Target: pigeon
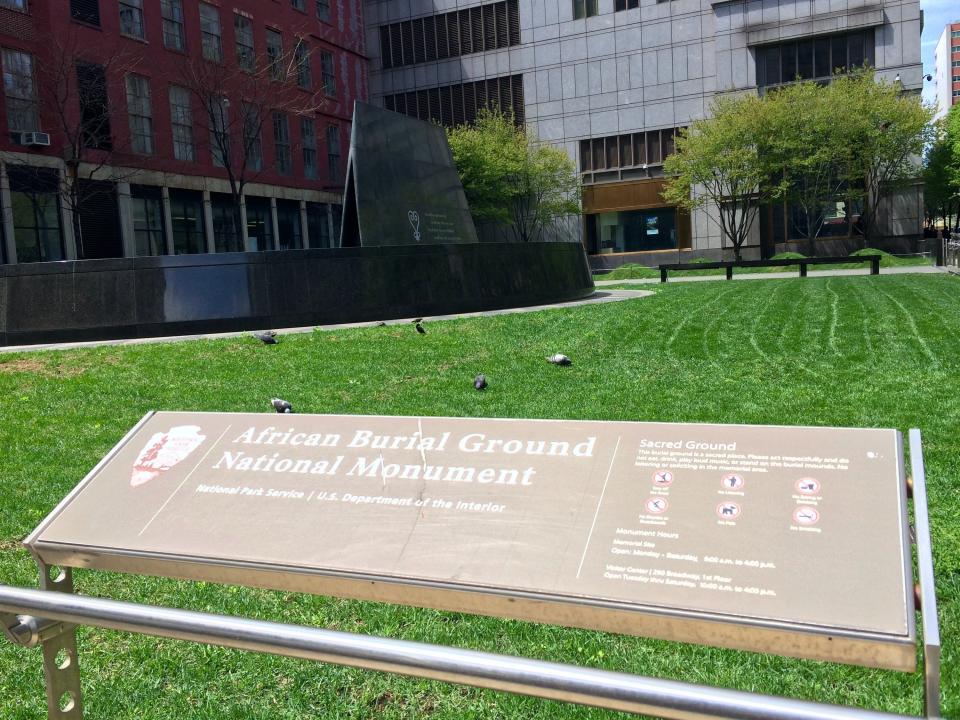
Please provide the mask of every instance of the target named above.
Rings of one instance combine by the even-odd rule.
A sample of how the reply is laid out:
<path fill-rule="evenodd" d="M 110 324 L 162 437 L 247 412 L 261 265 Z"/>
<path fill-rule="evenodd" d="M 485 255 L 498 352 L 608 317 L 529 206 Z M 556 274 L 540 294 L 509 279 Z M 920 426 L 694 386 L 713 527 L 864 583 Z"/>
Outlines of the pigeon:
<path fill-rule="evenodd" d="M 416 330 L 419 334 L 426 334 L 426 330 L 424 328 L 422 323 L 422 319 L 418 319 L 414 321 Z"/>
<path fill-rule="evenodd" d="M 379 327 L 386 327 L 387 325 L 387 323 L 383 321 L 379 321 L 376 326 Z"/>
<path fill-rule="evenodd" d="M 474 381 L 474 385 L 475 389 L 479 391 L 487 389 L 487 381 L 485 375 L 480 374 L 475 377 Z"/>
<path fill-rule="evenodd" d="M 559 353 L 556 353 L 546 358 L 549 362 L 556 365 L 567 366 L 572 364 L 570 358 L 563 354 Z"/>
<path fill-rule="evenodd" d="M 255 332 L 251 335 L 265 344 L 276 344 L 280 341 L 276 337 L 276 332 L 271 330 Z"/>
<path fill-rule="evenodd" d="M 291 413 L 293 412 L 291 403 L 285 400 L 278 398 L 271 398 L 271 404 L 277 413 Z"/>

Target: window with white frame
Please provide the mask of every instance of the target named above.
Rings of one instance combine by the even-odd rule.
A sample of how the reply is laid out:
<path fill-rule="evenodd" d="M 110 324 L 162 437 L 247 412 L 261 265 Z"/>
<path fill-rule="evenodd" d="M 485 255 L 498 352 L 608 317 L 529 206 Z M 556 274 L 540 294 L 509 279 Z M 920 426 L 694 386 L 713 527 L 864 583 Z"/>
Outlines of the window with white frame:
<path fill-rule="evenodd" d="M 207 114 L 209 123 L 212 163 L 219 167 L 225 167 L 230 157 L 229 114 L 229 104 L 225 98 L 214 98 L 209 101 L 207 108 Z"/>
<path fill-rule="evenodd" d="M 219 10 L 214 6 L 201 2 L 199 6 L 201 27 L 202 51 L 204 59 L 214 62 L 222 62 L 221 28 Z"/>
<path fill-rule="evenodd" d="M 295 49 L 295 60 L 297 75 L 297 82 L 298 86 L 304 89 L 310 89 L 312 85 L 312 77 L 310 65 L 310 51 L 306 41 L 302 39 L 298 39 Z"/>
<path fill-rule="evenodd" d="M 337 91 L 334 64 L 334 57 L 332 52 L 321 51 L 321 64 L 324 94 L 329 97 L 334 98 L 337 96 Z"/>
<path fill-rule="evenodd" d="M 25 11 L 27 8 L 27 4 L 26 0 L 0 0 L 0 6 L 6 7 L 18 10 Z"/>
<path fill-rule="evenodd" d="M 153 155 L 152 114 L 149 79 L 143 76 L 129 73 L 126 77 L 126 91 L 130 130 L 130 144 L 132 152 L 143 155 Z"/>
<path fill-rule="evenodd" d="M 301 119 L 301 140 L 304 170 L 304 177 L 310 179 L 317 179 L 317 147 L 315 131 L 315 123 L 313 119 L 305 117 Z"/>
<path fill-rule="evenodd" d="M 247 17 L 235 12 L 234 17 L 235 41 L 237 61 L 240 67 L 244 70 L 253 72 L 255 65 L 255 53 L 253 29 L 252 21 Z"/>
<path fill-rule="evenodd" d="M 261 133 L 262 117 L 258 106 L 251 104 L 244 104 L 243 109 L 243 132 L 244 150 L 246 161 L 246 169 L 256 172 L 262 170 L 262 148 Z"/>
<path fill-rule="evenodd" d="M 283 112 L 274 111 L 272 115 L 275 149 L 275 163 L 278 174 L 283 175 L 290 175 L 292 171 L 292 161 L 289 130 L 289 125 L 287 116 Z"/>
<path fill-rule="evenodd" d="M 171 115 L 171 122 L 174 156 L 178 160 L 193 162 L 196 158 L 193 131 L 193 121 L 190 91 L 186 88 L 172 85 L 169 89 L 169 99 Z"/>
<path fill-rule="evenodd" d="M 164 46 L 171 49 L 183 51 L 186 46 L 182 0 L 161 0 L 162 31 Z"/>
<path fill-rule="evenodd" d="M 331 19 L 330 4 L 330 0 L 316 0 L 316 6 L 317 18 L 322 21 L 329 23 Z"/>
<path fill-rule="evenodd" d="M 33 56 L 25 52 L 5 48 L 2 52 L 4 90 L 8 129 L 12 132 L 40 131 L 38 100 L 33 65 Z"/>
<path fill-rule="evenodd" d="M 327 128 L 328 170 L 328 176 L 329 180 L 336 182 L 340 180 L 340 162 L 341 158 L 339 125 L 329 125 Z"/>
<path fill-rule="evenodd" d="M 283 80 L 285 76 L 285 69 L 283 59 L 282 34 L 278 31 L 267 27 L 266 32 L 266 52 L 268 65 L 271 78 L 275 80 Z"/>
<path fill-rule="evenodd" d="M 120 30 L 122 34 L 141 39 L 145 38 L 143 18 L 142 0 L 120 0 L 119 4 L 120 20 Z"/>

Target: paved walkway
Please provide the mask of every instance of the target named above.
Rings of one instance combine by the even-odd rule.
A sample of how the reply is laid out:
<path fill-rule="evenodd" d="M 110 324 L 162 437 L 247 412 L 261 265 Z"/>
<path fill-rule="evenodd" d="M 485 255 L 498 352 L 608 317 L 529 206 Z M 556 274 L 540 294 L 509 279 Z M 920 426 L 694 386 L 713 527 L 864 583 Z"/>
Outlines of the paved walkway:
<path fill-rule="evenodd" d="M 757 280 L 799 278 L 799 269 L 788 272 L 742 272 L 738 273 L 735 267 L 733 280 Z M 947 268 L 923 265 L 881 268 L 880 275 L 901 274 L 934 274 L 947 272 Z M 808 270 L 808 277 L 869 275 L 869 267 L 858 269 Z M 671 272 L 668 282 L 691 282 L 725 280 L 725 274 L 711 275 L 692 275 L 681 272 Z M 624 284 L 639 285 L 660 284 L 659 278 L 645 278 L 643 279 L 604 280 L 595 280 L 595 286 L 600 287 Z"/>
<path fill-rule="evenodd" d="M 584 299 L 567 302 L 496 310 L 423 317 L 424 322 L 432 321 L 523 313 L 593 304 L 609 303 L 646 297 L 655 294 L 648 290 L 601 290 Z M 60 350 L 85 347 L 163 343 L 202 339 L 240 337 L 249 335 L 251 331 L 126 339 L 10 346 L 0 347 L 0 353 L 5 353 L 44 350 Z M 382 323 L 387 326 L 409 324 L 414 318 L 398 319 L 277 329 L 278 335 L 312 332 L 317 329 L 327 331 L 352 328 L 375 327 Z"/>

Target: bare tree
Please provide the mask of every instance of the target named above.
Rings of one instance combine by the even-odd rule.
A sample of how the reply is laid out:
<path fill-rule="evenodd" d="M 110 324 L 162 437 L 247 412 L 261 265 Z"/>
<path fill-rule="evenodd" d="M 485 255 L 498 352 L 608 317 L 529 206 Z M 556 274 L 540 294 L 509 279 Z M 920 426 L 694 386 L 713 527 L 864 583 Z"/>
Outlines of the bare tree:
<path fill-rule="evenodd" d="M 138 170 L 121 165 L 124 158 L 129 159 L 130 149 L 128 133 L 122 131 L 118 136 L 111 132 L 109 96 L 123 95 L 126 75 L 136 70 L 140 61 L 136 55 L 117 51 L 104 58 L 90 59 L 74 31 L 65 35 L 46 38 L 43 54 L 34 58 L 34 81 L 36 85 L 36 98 L 46 117 L 52 117 L 55 123 L 51 133 L 55 145 L 61 146 L 65 170 L 64 176 L 58 184 L 58 193 L 70 216 L 78 257 L 86 257 L 81 210 L 102 195 L 112 195 L 114 184 L 134 177 Z M 36 176 L 39 184 L 49 171 L 35 166 L 28 155 L 4 153 L 4 161 Z M 122 87 L 117 93 L 109 92 L 115 82 Z"/>
<path fill-rule="evenodd" d="M 295 146 L 290 142 L 290 117 L 311 118 L 325 105 L 320 84 L 311 70 L 310 51 L 305 41 L 298 38 L 292 48 L 284 49 L 274 46 L 262 55 L 237 52 L 237 62 L 214 62 L 199 56 L 184 57 L 179 68 L 178 81 L 198 105 L 196 146 L 209 148 L 215 164 L 223 168 L 228 180 L 232 202 L 232 220 L 235 242 L 240 243 L 243 237 L 241 206 L 246 186 L 257 179 L 264 170 L 262 147 L 264 129 L 272 126 L 275 138 L 287 138 L 286 146 L 281 145 L 277 165 L 282 175 L 284 163 L 289 170 Z"/>

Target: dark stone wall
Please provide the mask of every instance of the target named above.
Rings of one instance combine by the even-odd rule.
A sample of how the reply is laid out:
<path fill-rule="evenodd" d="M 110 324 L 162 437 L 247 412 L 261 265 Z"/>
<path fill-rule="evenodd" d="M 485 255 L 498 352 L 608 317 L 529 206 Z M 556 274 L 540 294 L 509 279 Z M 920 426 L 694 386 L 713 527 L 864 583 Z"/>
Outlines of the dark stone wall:
<path fill-rule="evenodd" d="M 584 250 L 579 243 L 483 243 L 464 244 L 296 250 L 275 252 L 169 256 L 12 265 L 0 266 L 0 345 L 142 337 L 364 321 L 496 309 L 572 300 L 590 295 L 594 288 Z"/>

